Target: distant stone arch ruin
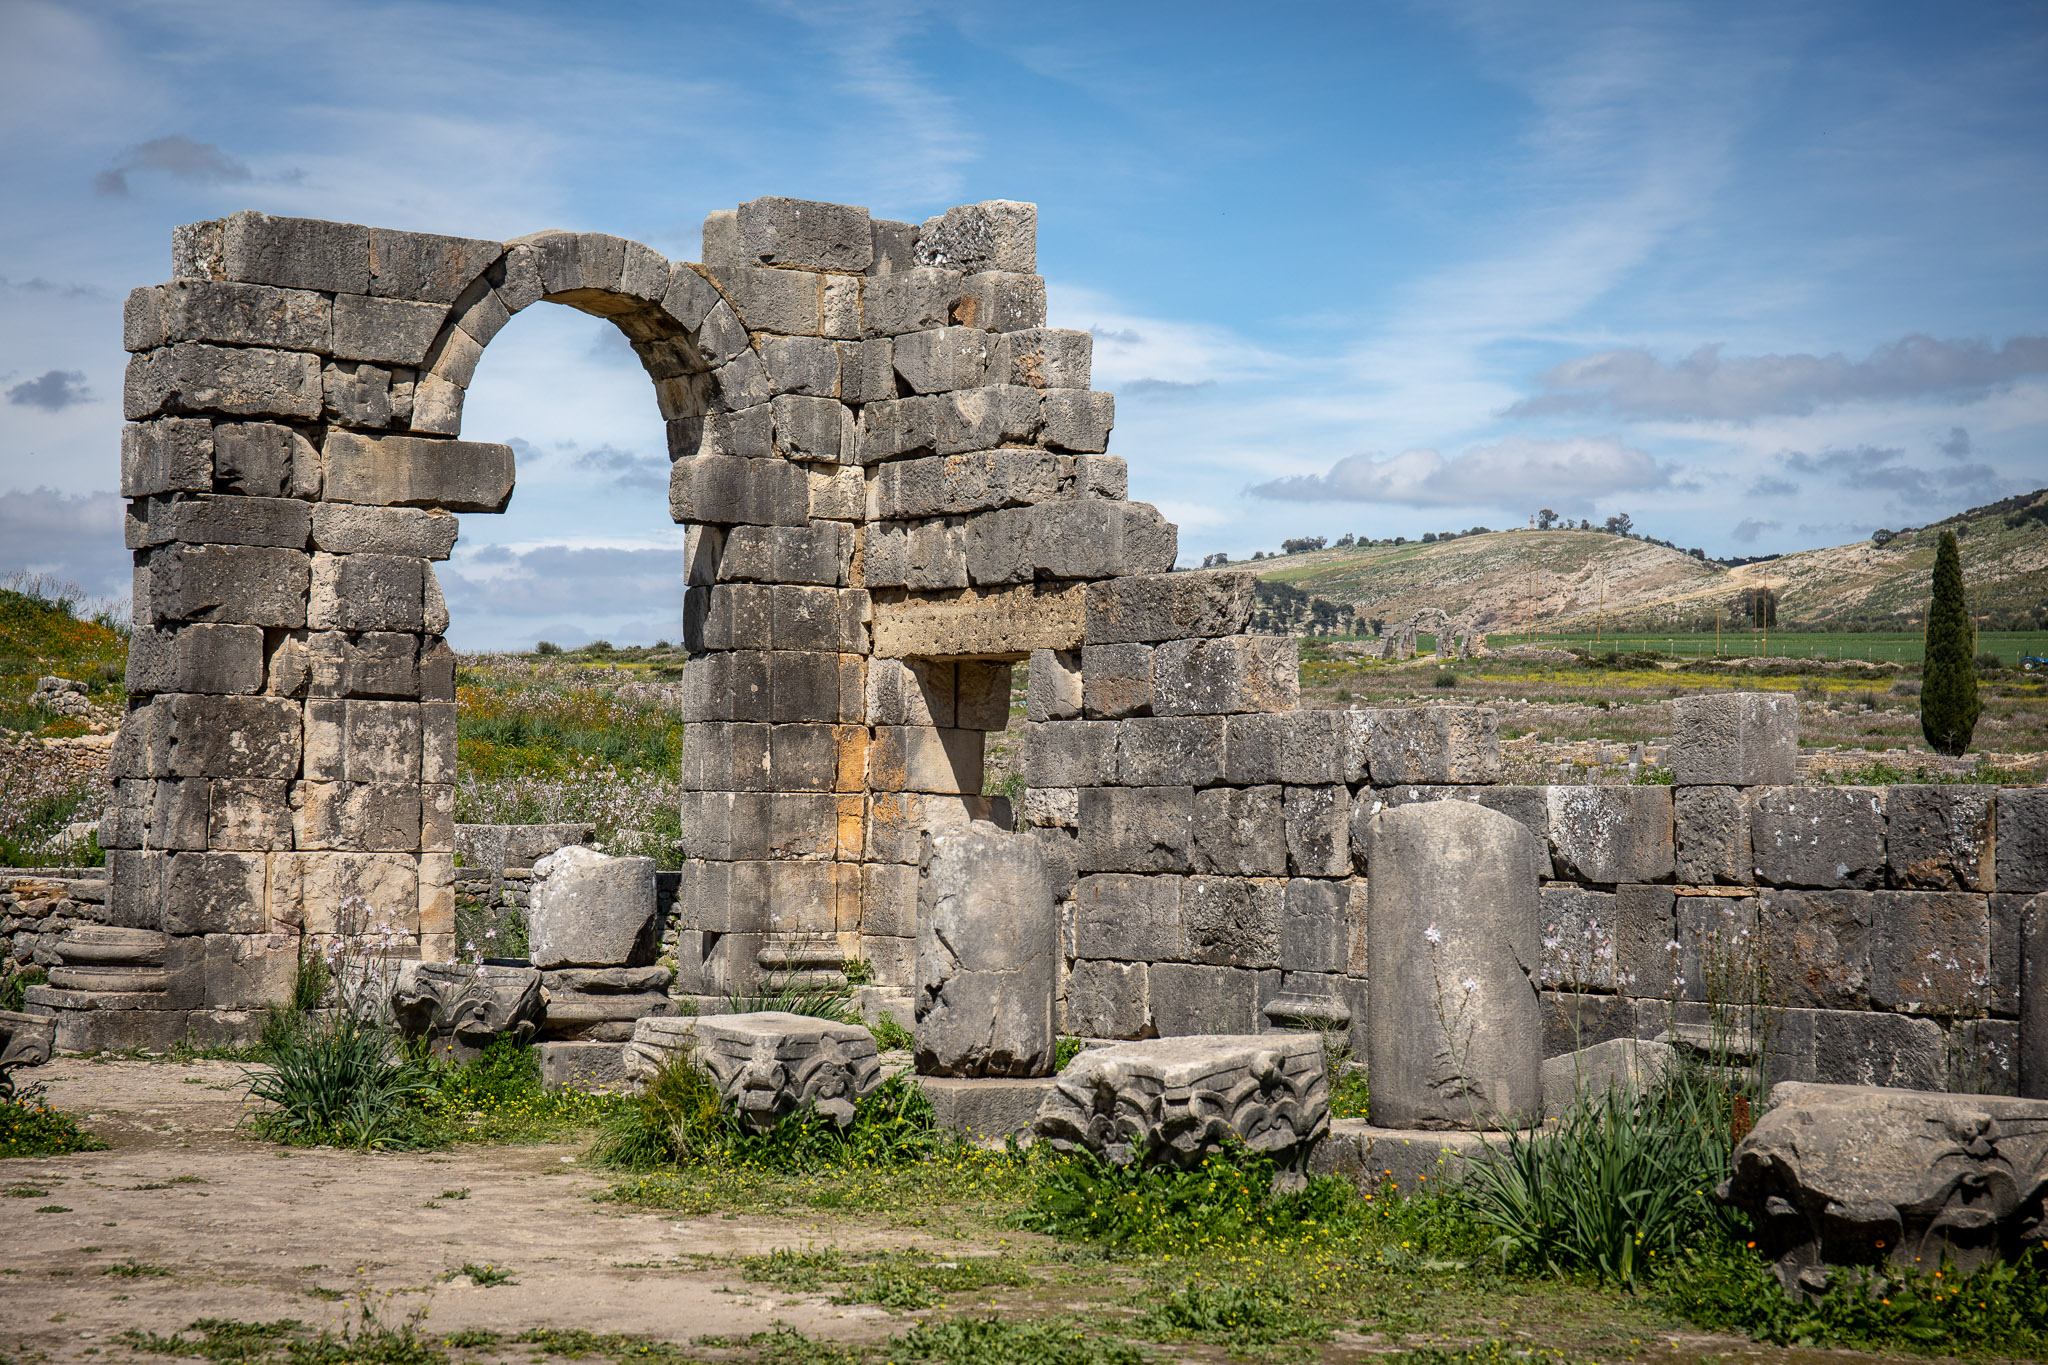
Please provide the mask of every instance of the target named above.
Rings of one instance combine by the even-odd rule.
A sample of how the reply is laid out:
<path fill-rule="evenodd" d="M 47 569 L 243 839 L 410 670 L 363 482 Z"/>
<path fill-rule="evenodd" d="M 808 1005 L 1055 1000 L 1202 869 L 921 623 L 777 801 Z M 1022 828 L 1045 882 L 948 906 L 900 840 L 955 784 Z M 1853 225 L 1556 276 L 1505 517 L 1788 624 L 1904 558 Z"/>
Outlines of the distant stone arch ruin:
<path fill-rule="evenodd" d="M 1469 624 L 1457 623 L 1441 609 L 1425 607 L 1398 625 L 1387 628 L 1382 632 L 1379 658 L 1383 660 L 1404 660 L 1417 656 L 1417 636 L 1427 627 L 1436 639 L 1435 657 L 1440 660 L 1451 658 L 1470 658 L 1483 644 L 1483 634 Z"/>

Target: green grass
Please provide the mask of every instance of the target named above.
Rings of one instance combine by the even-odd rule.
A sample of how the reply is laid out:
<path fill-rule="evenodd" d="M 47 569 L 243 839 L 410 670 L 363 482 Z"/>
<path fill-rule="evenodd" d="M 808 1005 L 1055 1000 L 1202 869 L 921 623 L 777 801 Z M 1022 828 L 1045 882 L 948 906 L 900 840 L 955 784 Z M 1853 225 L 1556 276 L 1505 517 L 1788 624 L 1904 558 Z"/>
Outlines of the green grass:
<path fill-rule="evenodd" d="M 104 1150 L 108 1145 L 79 1125 L 73 1118 L 48 1106 L 44 1097 L 44 1086 L 37 1084 L 23 1088 L 9 1098 L 0 1099 L 0 1159 L 52 1155 L 74 1152 Z"/>
<path fill-rule="evenodd" d="M 1758 657 L 1825 660 L 1920 663 L 1925 649 L 1921 632 L 1796 632 L 1771 629 L 1766 640 L 1745 628 L 1723 631 L 1719 637 L 1721 658 Z M 1536 643 L 1546 647 L 1586 649 L 1601 653 L 1612 650 L 1624 655 L 1644 651 L 1687 660 L 1716 658 L 1714 632 L 1608 632 L 1598 635 L 1592 632 L 1542 633 Z M 2018 668 L 2021 654 L 2048 658 L 2048 631 L 1998 632 L 1979 632 L 1977 650 L 1999 655 L 2006 668 Z M 1530 642 L 1525 633 L 1497 632 L 1487 636 L 1489 647 L 1498 650 Z"/>

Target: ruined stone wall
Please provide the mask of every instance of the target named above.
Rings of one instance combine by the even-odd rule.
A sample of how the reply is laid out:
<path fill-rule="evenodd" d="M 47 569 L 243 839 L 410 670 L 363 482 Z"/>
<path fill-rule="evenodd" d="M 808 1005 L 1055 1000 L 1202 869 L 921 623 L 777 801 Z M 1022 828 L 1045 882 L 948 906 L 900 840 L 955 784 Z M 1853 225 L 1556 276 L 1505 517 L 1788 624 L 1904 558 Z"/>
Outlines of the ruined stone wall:
<path fill-rule="evenodd" d="M 1119 1038 L 1364 1021 L 1368 951 L 1426 963 L 1426 945 L 1368 945 L 1364 931 L 1370 819 L 1382 809 L 1419 801 L 1470 800 L 1510 815 L 1536 834 L 1542 853 L 1544 1056 L 1556 1056 L 1612 1037 L 1668 1035 L 1704 1051 L 1715 1016 L 1747 1033 L 1746 1003 L 1762 1004 L 1766 1038 L 1722 1037 L 1739 1052 L 1761 1041 L 1773 1078 L 2012 1092 L 2017 1082 L 2024 923 L 2048 904 L 2048 789 L 1971 786 L 1812 787 L 1791 784 L 1796 745 L 1779 744 L 1777 759 L 1685 776 L 1707 734 L 1680 732 L 1671 746 L 1681 785 L 1510 785 L 1499 783 L 1500 745 L 1492 711 L 1460 706 L 1208 716 L 1176 715 L 1178 689 L 1157 655 L 1141 647 L 1119 655 L 1084 651 L 1082 712 L 1065 719 L 1034 683 L 1021 821 L 1069 852 L 1063 1026 L 1071 1033 Z"/>

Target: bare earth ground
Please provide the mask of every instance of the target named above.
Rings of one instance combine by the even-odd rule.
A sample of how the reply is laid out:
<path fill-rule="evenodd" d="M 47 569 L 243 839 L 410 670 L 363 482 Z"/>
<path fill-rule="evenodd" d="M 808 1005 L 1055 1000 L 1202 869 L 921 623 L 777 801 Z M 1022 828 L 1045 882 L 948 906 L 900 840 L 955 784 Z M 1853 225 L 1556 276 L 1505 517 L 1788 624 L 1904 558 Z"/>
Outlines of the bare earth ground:
<path fill-rule="evenodd" d="M 855 1341 L 885 1336 L 903 1322 L 880 1307 L 830 1305 L 823 1295 L 756 1294 L 731 1268 L 690 1269 L 694 1257 L 754 1254 L 821 1241 L 849 1250 L 919 1245 L 915 1235 L 788 1218 L 678 1218 L 591 1201 L 606 1181 L 575 1161 L 573 1147 L 465 1147 L 452 1154 L 380 1154 L 283 1148 L 238 1137 L 241 1068 L 229 1062 L 56 1061 L 32 1074 L 48 1083 L 51 1104 L 81 1117 L 113 1150 L 0 1163 L 0 1187 L 48 1190 L 48 1198 L 11 1198 L 0 1214 L 0 1355 L 70 1362 L 101 1354 L 130 1357 L 115 1335 L 129 1328 L 168 1334 L 202 1317 L 340 1325 L 354 1317 L 353 1297 L 368 1287 L 380 1320 L 394 1325 L 425 1303 L 426 1329 L 438 1335 L 481 1326 L 509 1335 L 531 1327 L 579 1328 L 684 1341 L 706 1334 L 743 1336 L 787 1322 L 805 1332 Z M 518 1284 L 476 1289 L 466 1278 L 443 1279 L 468 1262 L 508 1269 Z M 107 1268 L 130 1260 L 171 1270 L 170 1276 L 108 1274 Z M 464 1187 L 467 1199 L 434 1199 L 443 1190 Z M 44 1203 L 66 1206 L 65 1213 L 32 1213 Z"/>
<path fill-rule="evenodd" d="M 726 1258 L 826 1245 L 847 1253 L 922 1249 L 949 1258 L 1055 1248 L 1049 1238 L 966 1234 L 942 1224 L 924 1231 L 857 1216 L 676 1215 L 594 1201 L 607 1182 L 566 1146 L 465 1146 L 448 1153 L 389 1154 L 286 1149 L 240 1135 L 242 1069 L 233 1063 L 60 1059 L 33 1072 L 56 1107 L 81 1117 L 111 1151 L 0 1161 L 0 1350 L 6 1362 L 167 1361 L 120 1340 L 129 1329 L 168 1335 L 201 1319 L 299 1320 L 314 1329 L 352 1325 L 363 1302 L 389 1327 L 424 1309 L 421 1329 L 434 1339 L 481 1327 L 507 1338 L 530 1328 L 580 1329 L 687 1345 L 707 1336 L 740 1338 L 786 1325 L 811 1337 L 873 1344 L 912 1325 L 913 1315 L 749 1284 Z M 1726 1336 L 1581 1322 L 1574 1350 L 1556 1350 L 1557 1318 L 1531 1332 L 1502 1322 L 1508 1340 L 1549 1349 L 1531 1360 L 1755 1361 L 1810 1365 L 1889 1359 L 1857 1352 L 1777 1349 Z M 941 1313 L 1074 1314 L 1107 1324 L 1131 1319 L 1131 1278 L 1099 1262 L 1079 1276 L 949 1297 Z M 1333 1342 L 1288 1357 L 1366 1361 L 1421 1344 L 1340 1331 Z M 505 1341 L 455 1353 L 462 1365 L 557 1361 L 567 1351 Z M 1156 1360 L 1225 1360 L 1221 1347 L 1178 1344 L 1148 1347 Z M 460 1271 L 471 1263 L 506 1270 L 517 1283 L 477 1288 Z M 706 1358 L 732 1358 L 731 1350 L 705 1342 Z"/>

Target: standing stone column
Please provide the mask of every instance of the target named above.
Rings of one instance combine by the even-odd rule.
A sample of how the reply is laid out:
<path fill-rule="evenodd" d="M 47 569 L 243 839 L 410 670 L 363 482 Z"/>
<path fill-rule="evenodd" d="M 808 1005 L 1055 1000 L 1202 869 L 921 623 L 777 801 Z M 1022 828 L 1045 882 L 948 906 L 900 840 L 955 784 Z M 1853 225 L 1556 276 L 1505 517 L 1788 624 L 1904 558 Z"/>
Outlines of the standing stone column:
<path fill-rule="evenodd" d="M 914 1054 L 920 1075 L 1000 1077 L 1045 1076 L 1053 1071 L 1055 974 L 1059 947 L 1057 917 L 1051 881 L 1037 841 L 1028 835 L 1008 833 L 985 821 L 932 834 L 919 868 Z"/>
<path fill-rule="evenodd" d="M 1371 1123 L 1379 1127 L 1425 1129 L 1494 1127 L 1539 1116 L 1541 1107 L 1540 1020 L 1536 975 L 1539 963 L 1540 909 L 1532 834 L 1514 818 L 1474 804 L 1444 801 L 1389 808 L 1372 819 L 1368 911 L 1368 1017 Z"/>

